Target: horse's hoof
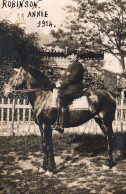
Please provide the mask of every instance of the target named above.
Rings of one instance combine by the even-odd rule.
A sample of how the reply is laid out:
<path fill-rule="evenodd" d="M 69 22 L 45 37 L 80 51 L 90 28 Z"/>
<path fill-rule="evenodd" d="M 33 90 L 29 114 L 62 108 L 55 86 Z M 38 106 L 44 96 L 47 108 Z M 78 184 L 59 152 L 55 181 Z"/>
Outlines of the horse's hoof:
<path fill-rule="evenodd" d="M 47 170 L 45 173 L 46 176 L 50 177 L 54 175 L 54 173 Z"/>
<path fill-rule="evenodd" d="M 107 167 L 108 165 L 109 169 L 113 169 L 111 168 L 113 167 L 117 164 L 109 159 L 107 161 Z"/>
<path fill-rule="evenodd" d="M 109 168 L 109 166 L 107 165 L 102 165 L 102 169 L 104 170 L 108 170 Z"/>
<path fill-rule="evenodd" d="M 114 164 L 110 164 L 109 167 L 109 169 L 112 169 L 113 165 Z"/>
<path fill-rule="evenodd" d="M 45 173 L 47 171 L 42 168 L 40 168 L 39 171 L 39 173 Z"/>

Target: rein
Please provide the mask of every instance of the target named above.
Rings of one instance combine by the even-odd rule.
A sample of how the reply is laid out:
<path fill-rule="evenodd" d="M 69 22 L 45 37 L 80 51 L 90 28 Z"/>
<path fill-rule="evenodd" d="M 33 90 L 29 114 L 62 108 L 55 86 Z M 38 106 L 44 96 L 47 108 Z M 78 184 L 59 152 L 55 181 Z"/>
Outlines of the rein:
<path fill-rule="evenodd" d="M 42 91 L 44 89 L 40 88 L 32 88 L 34 89 L 29 89 L 15 90 L 11 90 L 12 93 L 20 92 L 23 93 L 28 93 L 36 91 Z"/>
<path fill-rule="evenodd" d="M 10 91 L 13 93 L 21 92 L 22 93 L 28 93 L 33 92 L 40 91 L 44 90 L 41 88 L 37 88 L 27 89 L 23 89 L 17 90 L 15 89 L 17 84 L 17 82 L 19 78 L 20 73 L 22 69 L 22 68 L 21 66 L 19 70 L 16 68 L 13 69 L 17 72 L 16 81 L 15 79 L 14 89 Z M 45 88 L 47 89 L 43 89 L 46 90 L 50 90 L 50 88 Z"/>
<path fill-rule="evenodd" d="M 27 89 L 15 90 L 11 90 L 11 93 L 15 93 L 19 92 L 24 93 L 36 92 L 41 91 L 47 91 L 51 89 L 49 88 L 44 89 L 40 88 L 34 88 L 32 89 Z"/>

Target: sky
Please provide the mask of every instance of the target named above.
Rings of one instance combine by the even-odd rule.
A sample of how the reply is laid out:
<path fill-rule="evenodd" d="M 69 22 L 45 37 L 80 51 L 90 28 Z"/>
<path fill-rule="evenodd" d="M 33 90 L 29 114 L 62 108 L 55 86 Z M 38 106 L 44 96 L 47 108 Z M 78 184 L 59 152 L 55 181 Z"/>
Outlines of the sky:
<path fill-rule="evenodd" d="M 18 13 L 22 14 L 23 13 L 25 18 L 27 31 L 30 32 L 35 32 L 35 31 L 39 32 L 43 32 L 48 34 L 51 29 L 58 29 L 65 19 L 65 12 L 63 9 L 65 6 L 73 4 L 74 5 L 73 1 L 71 0 L 15 0 L 15 2 L 19 2 L 17 3 L 24 1 L 24 2 L 29 1 L 29 6 L 26 8 L 19 8 L 19 4 L 14 8 L 8 7 L 13 4 L 12 3 L 13 0 L 1 0 L 0 3 L 0 20 L 7 19 L 5 20 L 9 20 L 12 22 L 17 22 L 17 15 Z M 47 17 L 30 17 L 33 11 L 43 11 L 44 15 L 45 14 L 45 10 L 48 15 Z M 43 23 L 43 19 L 49 26 L 50 20 L 53 25 L 52 27 L 47 26 L 43 27 L 42 28 Z M 34 2 L 38 2 L 37 4 L 37 8 L 33 7 Z M 5 1 L 7 2 L 3 4 L 3 1 Z M 26 5 L 25 3 L 24 5 Z M 30 15 L 29 13 L 30 11 Z M 29 18 L 28 16 L 29 14 Z"/>

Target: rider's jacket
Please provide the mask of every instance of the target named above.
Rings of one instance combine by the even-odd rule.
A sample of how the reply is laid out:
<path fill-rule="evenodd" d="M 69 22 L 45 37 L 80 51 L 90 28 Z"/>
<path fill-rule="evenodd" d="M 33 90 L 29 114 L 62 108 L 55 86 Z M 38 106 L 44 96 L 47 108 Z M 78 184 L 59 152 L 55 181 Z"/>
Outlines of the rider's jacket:
<path fill-rule="evenodd" d="M 64 75 L 62 79 L 61 86 L 60 86 L 61 88 L 59 94 L 60 92 L 60 97 L 63 98 L 64 96 L 68 96 L 69 95 L 73 96 L 73 99 L 79 97 L 83 94 L 83 75 L 84 69 L 82 64 L 77 60 L 76 60 L 71 64 L 70 64 L 66 70 Z"/>

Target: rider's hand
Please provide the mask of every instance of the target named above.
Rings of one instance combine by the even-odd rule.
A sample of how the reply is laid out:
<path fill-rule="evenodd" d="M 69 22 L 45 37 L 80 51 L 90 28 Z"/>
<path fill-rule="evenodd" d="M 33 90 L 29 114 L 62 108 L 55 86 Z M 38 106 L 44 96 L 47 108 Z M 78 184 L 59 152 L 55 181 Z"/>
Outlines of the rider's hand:
<path fill-rule="evenodd" d="M 60 88 L 61 86 L 61 82 L 57 81 L 59 82 L 56 82 L 56 88 Z"/>

